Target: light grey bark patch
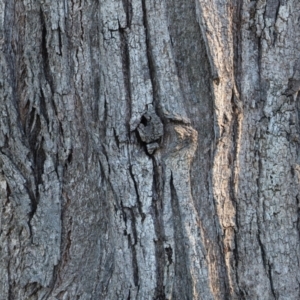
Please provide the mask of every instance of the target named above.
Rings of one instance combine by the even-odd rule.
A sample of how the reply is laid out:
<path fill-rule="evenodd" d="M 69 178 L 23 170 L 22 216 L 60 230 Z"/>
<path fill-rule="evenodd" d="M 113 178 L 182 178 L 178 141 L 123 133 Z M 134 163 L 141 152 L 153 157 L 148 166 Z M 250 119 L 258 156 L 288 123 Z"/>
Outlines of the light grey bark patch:
<path fill-rule="evenodd" d="M 215 121 L 213 109 L 214 101 L 211 89 L 211 80 L 212 76 L 209 59 L 207 55 L 206 45 L 201 32 L 197 18 L 196 3 L 193 1 L 187 1 L 184 3 L 167 1 L 168 13 L 169 30 L 173 43 L 172 51 L 173 51 L 182 89 L 188 115 L 192 122 L 192 126 L 198 131 L 198 143 L 196 152 L 191 167 L 191 183 L 193 199 L 196 208 L 199 215 L 199 224 L 201 232 L 201 236 L 207 252 L 206 258 L 209 262 L 209 267 L 211 286 L 215 297 L 223 297 L 226 293 L 226 275 L 223 264 L 217 262 L 216 257 L 222 257 L 222 249 L 220 240 L 222 239 L 220 226 L 216 211 L 213 197 L 210 196 L 210 191 L 212 187 L 211 178 L 208 174 L 213 162 L 212 160 L 214 153 L 216 138 L 213 131 Z"/>
<path fill-rule="evenodd" d="M 265 18 L 267 19 L 271 19 L 275 24 L 278 15 L 279 9 L 281 2 L 280 0 L 268 0 L 266 1 L 266 5 Z"/>
<path fill-rule="evenodd" d="M 185 246 L 184 239 L 184 233 L 182 229 L 182 221 L 179 208 L 180 204 L 177 197 L 176 192 L 174 185 L 172 175 L 170 181 L 171 192 L 172 210 L 174 217 L 174 238 L 177 242 L 174 244 L 175 248 L 174 251 L 170 246 L 165 248 L 168 258 L 169 264 L 175 263 L 175 270 L 174 270 L 176 278 L 174 281 L 174 289 L 172 294 L 172 298 L 177 299 L 193 299 L 193 288 L 191 284 L 192 280 L 190 271 L 186 263 L 188 254 Z"/>
<path fill-rule="evenodd" d="M 155 85 L 157 100 L 157 106 L 161 111 L 163 116 L 168 119 L 172 119 L 189 123 L 183 103 L 183 99 L 179 85 L 179 82 L 171 48 L 170 36 L 168 30 L 166 6 L 164 2 L 158 3 L 153 3 L 147 0 L 143 0 L 143 6 L 146 30 L 147 30 L 147 34 L 149 57 L 149 62 L 151 65 L 155 78 Z M 163 74 L 162 70 L 166 70 L 166 74 Z"/>
<path fill-rule="evenodd" d="M 170 123 L 166 129 L 168 136 L 168 140 L 164 142 L 167 146 L 163 151 L 162 159 L 165 165 L 165 181 L 164 206 L 163 219 L 165 223 L 165 248 L 171 248 L 175 250 L 174 242 L 182 243 L 187 253 L 187 259 L 186 264 L 192 278 L 198 277 L 200 279 L 196 281 L 192 279 L 191 286 L 193 298 L 201 298 L 201 293 L 205 293 L 209 300 L 212 296 L 209 285 L 205 278 L 205 274 L 208 272 L 205 260 L 205 251 L 200 238 L 199 226 L 197 220 L 198 216 L 194 204 L 191 193 L 190 180 L 190 168 L 197 146 L 197 133 L 192 127 L 185 125 L 179 125 Z M 175 229 L 174 218 L 179 217 L 172 214 L 172 206 L 173 200 L 171 196 L 171 192 L 170 182 L 171 178 L 178 198 L 180 217 L 182 219 L 183 241 L 176 241 L 174 234 Z M 174 264 L 165 265 L 166 296 L 168 300 L 174 292 L 174 285 L 176 280 L 176 274 L 174 268 Z M 167 262 L 169 257 L 166 253 Z"/>

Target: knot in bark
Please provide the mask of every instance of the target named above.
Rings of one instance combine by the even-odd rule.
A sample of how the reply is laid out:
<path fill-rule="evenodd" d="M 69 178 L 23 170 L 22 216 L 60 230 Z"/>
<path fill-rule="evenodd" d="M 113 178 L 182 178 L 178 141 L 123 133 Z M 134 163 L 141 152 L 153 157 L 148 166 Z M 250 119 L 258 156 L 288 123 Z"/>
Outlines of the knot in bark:
<path fill-rule="evenodd" d="M 148 110 L 143 116 L 140 124 L 137 129 L 140 137 L 143 142 L 148 143 L 146 144 L 152 143 L 158 140 L 162 137 L 163 133 L 163 125 L 159 117 L 155 112 L 154 108 L 152 106 L 148 106 Z"/>
<path fill-rule="evenodd" d="M 167 155 L 171 160 L 178 161 L 178 160 L 183 161 L 190 163 L 195 153 L 197 146 L 198 133 L 195 129 L 188 125 L 171 125 L 168 130 L 170 138 L 169 143 L 168 141 Z"/>

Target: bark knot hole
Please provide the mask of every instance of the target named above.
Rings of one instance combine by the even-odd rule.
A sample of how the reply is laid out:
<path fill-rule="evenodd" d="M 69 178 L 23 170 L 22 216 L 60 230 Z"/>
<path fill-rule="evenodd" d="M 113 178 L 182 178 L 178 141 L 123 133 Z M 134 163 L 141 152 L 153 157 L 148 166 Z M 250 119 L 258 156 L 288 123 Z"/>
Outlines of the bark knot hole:
<path fill-rule="evenodd" d="M 163 125 L 159 117 L 156 113 L 152 105 L 150 106 L 149 104 L 147 112 L 141 117 L 141 120 L 137 130 L 141 139 L 144 143 L 149 144 L 159 140 L 162 137 L 163 133 Z"/>

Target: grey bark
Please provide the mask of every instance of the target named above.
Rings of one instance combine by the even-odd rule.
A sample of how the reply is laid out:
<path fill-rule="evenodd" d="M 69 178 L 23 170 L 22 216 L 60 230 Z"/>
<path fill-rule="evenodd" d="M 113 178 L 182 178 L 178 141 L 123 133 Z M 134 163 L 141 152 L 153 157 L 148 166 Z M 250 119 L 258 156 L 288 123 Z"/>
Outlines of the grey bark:
<path fill-rule="evenodd" d="M 56 300 L 123 299 L 300 299 L 299 185 L 300 181 L 299 135 L 300 43 L 299 17 L 300 5 L 299 0 L 210 0 L 173 0 L 0 0 L 0 277 L 0 300 L 45 299 Z"/>

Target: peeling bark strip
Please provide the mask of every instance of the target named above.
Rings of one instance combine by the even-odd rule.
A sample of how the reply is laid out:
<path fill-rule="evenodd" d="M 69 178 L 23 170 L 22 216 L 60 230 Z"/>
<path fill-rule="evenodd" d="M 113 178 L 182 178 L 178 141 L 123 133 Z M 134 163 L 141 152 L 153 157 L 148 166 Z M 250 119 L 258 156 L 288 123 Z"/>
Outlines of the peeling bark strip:
<path fill-rule="evenodd" d="M 299 201 L 300 196 L 299 119 L 300 61 L 298 56 L 300 44 L 299 18 L 300 4 L 298 0 L 223 1 L 215 0 L 158 1 L 154 0 L 48 0 L 42 1 L 0 0 L 0 300 L 147 299 L 168 300 L 181 299 L 300 299 L 300 262 Z"/>

